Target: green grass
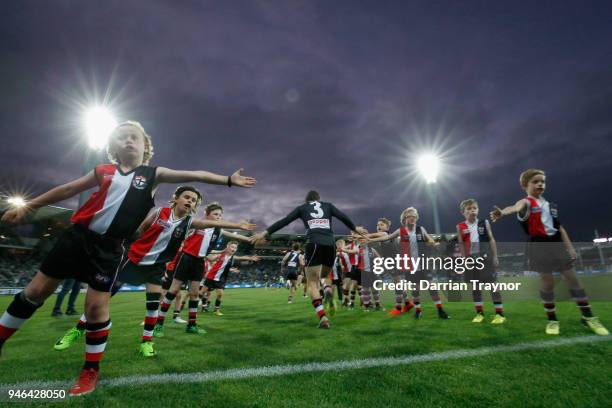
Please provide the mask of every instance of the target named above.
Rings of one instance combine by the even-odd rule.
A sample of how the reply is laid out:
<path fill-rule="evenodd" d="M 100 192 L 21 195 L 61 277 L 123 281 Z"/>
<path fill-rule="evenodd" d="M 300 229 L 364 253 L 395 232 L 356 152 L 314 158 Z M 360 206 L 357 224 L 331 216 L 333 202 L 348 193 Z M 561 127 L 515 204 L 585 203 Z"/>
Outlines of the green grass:
<path fill-rule="evenodd" d="M 158 356 L 146 360 L 137 354 L 142 328 L 139 324 L 144 314 L 144 293 L 119 294 L 112 302 L 113 327 L 101 371 L 103 378 L 169 373 L 183 373 L 324 361 L 421 354 L 442 351 L 550 340 L 544 333 L 545 317 L 540 303 L 536 301 L 505 301 L 507 324 L 496 327 L 489 324 L 492 306 L 486 302 L 487 324 L 472 324 L 473 311 L 470 302 L 448 302 L 445 307 L 453 319 L 446 321 L 438 320 L 431 302 L 424 302 L 425 318 L 415 322 L 411 315 L 391 318 L 380 312 L 340 311 L 332 321 L 332 331 L 316 330 L 317 319 L 308 300 L 298 296 L 292 305 L 286 305 L 286 289 L 239 289 L 226 291 L 223 304 L 224 317 L 199 313 L 198 321 L 209 333 L 203 336 L 186 335 L 183 326 L 167 321 L 166 337 L 155 340 Z M 312 407 L 377 406 L 517 406 L 577 407 L 608 405 L 612 398 L 612 342 L 555 347 L 547 350 L 532 350 L 401 366 L 220 381 L 195 384 L 156 384 L 134 387 L 100 387 L 94 394 L 66 402 L 61 405 L 116 406 L 168 406 L 187 405 L 223 407 L 282 406 Z M 53 302 L 49 301 L 5 346 L 0 364 L 0 384 L 42 380 L 74 381 L 82 364 L 84 341 L 63 352 L 53 351 L 52 345 L 76 319 L 49 317 Z M 579 315 L 573 302 L 559 302 L 557 307 L 563 338 L 586 335 L 590 333 L 578 322 Z M 612 326 L 612 303 L 593 302 L 594 310 L 608 326 Z M 0 298 L 0 310 L 4 310 L 12 298 L 4 296 Z M 389 309 L 392 303 L 392 293 L 385 293 L 384 302 Z"/>

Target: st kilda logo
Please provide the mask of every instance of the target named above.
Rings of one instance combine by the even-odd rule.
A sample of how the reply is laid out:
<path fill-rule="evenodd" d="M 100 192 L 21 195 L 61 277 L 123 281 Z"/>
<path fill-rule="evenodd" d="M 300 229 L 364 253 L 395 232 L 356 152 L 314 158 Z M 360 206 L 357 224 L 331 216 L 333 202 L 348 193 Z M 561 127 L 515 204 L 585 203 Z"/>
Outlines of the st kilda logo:
<path fill-rule="evenodd" d="M 132 186 L 137 189 L 141 190 L 145 188 L 147 184 L 147 179 L 146 177 L 141 175 L 141 176 L 135 176 L 132 182 Z"/>

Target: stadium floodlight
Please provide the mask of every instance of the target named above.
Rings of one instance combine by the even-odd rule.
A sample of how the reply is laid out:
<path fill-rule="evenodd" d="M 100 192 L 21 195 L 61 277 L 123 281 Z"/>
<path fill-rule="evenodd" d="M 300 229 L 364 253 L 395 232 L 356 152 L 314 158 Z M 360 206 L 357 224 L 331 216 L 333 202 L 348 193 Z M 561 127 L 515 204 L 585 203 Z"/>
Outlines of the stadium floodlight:
<path fill-rule="evenodd" d="M 417 165 L 418 170 L 421 174 L 425 180 L 427 184 L 436 183 L 439 171 L 440 165 L 439 160 L 437 156 L 431 153 L 425 153 L 418 158 Z"/>
<path fill-rule="evenodd" d="M 19 196 L 8 197 L 7 201 L 9 204 L 15 207 L 22 207 L 26 205 L 26 202 L 24 198 Z"/>
<path fill-rule="evenodd" d="M 114 130 L 117 125 L 117 122 L 110 110 L 103 106 L 96 106 L 88 110 L 85 115 L 85 129 L 89 144 L 92 149 L 100 150 L 106 146 L 110 133 Z"/>

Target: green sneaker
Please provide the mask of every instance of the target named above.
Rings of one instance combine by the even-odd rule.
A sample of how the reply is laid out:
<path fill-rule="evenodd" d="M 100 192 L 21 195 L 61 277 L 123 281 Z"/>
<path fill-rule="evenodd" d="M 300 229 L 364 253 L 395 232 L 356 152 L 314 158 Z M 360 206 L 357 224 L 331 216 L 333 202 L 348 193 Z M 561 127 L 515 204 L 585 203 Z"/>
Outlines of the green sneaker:
<path fill-rule="evenodd" d="M 64 335 L 54 346 L 54 349 L 60 351 L 64 350 L 68 348 L 75 342 L 85 334 L 85 330 L 80 330 L 74 327 L 67 331 Z"/>
<path fill-rule="evenodd" d="M 164 337 L 164 329 L 163 325 L 156 324 L 153 331 L 153 337 L 160 338 Z"/>
<path fill-rule="evenodd" d="M 191 325 L 193 326 L 187 326 L 186 329 L 186 333 L 193 334 L 197 334 L 199 335 L 206 334 L 206 331 L 203 329 L 197 327 L 199 326 L 195 325 Z"/>
<path fill-rule="evenodd" d="M 150 341 L 146 341 L 140 344 L 140 354 L 144 356 L 145 357 L 152 357 L 156 355 L 156 353 L 153 347 L 154 343 Z"/>

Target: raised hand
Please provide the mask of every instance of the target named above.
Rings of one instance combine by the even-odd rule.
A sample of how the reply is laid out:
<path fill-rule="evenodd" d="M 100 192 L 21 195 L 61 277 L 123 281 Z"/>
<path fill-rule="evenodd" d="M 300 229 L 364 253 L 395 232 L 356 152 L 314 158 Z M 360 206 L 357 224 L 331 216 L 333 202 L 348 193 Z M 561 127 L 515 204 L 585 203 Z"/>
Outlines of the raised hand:
<path fill-rule="evenodd" d="M 496 222 L 498 220 L 503 217 L 503 215 L 502 211 L 499 207 L 495 206 L 494 205 L 494 210 L 490 212 L 490 218 L 492 222 Z"/>
<path fill-rule="evenodd" d="M 244 169 L 241 168 L 235 172 L 230 176 L 231 180 L 231 184 L 237 186 L 246 188 L 250 188 L 254 186 L 257 182 L 255 178 L 244 176 L 240 173 L 242 173 Z"/>
<path fill-rule="evenodd" d="M 18 224 L 28 213 L 30 209 L 26 206 L 20 207 L 12 208 L 4 213 L 1 219 L 1 222 L 12 224 Z"/>
<path fill-rule="evenodd" d="M 240 229 L 243 230 L 248 231 L 252 231 L 256 229 L 256 224 L 253 224 L 245 220 L 240 222 Z"/>

